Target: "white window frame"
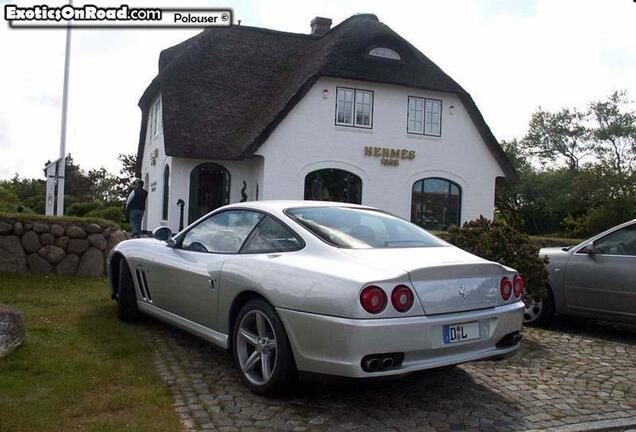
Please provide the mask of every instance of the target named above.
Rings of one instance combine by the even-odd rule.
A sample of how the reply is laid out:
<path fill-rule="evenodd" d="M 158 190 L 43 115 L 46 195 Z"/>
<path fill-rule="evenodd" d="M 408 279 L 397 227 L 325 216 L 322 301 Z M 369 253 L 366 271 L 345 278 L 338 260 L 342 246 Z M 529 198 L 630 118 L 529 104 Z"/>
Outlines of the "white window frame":
<path fill-rule="evenodd" d="M 407 103 L 407 133 L 428 136 L 441 137 L 442 127 L 442 100 L 440 99 L 418 97 L 412 96 L 408 96 Z M 421 123 L 418 119 L 413 121 L 413 127 L 411 127 L 411 119 L 414 114 L 416 117 L 419 111 L 421 114 Z M 415 101 L 415 110 L 411 111 L 411 100 Z M 435 120 L 432 116 L 437 113 L 437 117 Z M 435 106 L 436 104 L 439 108 L 436 113 Z M 416 107 L 419 102 L 421 110 Z"/>
<path fill-rule="evenodd" d="M 358 127 L 356 128 L 372 129 L 373 125 L 374 91 L 344 87 L 336 87 L 336 91 L 335 124 L 339 126 Z M 353 97 L 351 102 L 351 106 L 346 108 L 351 120 L 350 122 L 344 121 L 338 121 L 338 117 L 340 105 L 340 101 L 339 96 L 340 92 L 346 92 L 351 93 Z M 358 123 L 358 104 L 365 104 L 368 108 L 369 124 Z M 366 105 L 361 99 L 367 94 L 370 98 L 369 102 Z M 347 112 L 343 111 L 345 119 L 347 116 Z M 347 103 L 350 101 L 343 100 L 343 102 Z"/>
<path fill-rule="evenodd" d="M 368 54 L 371 56 L 388 59 L 393 60 L 401 60 L 400 55 L 394 50 L 390 48 L 384 47 L 375 47 L 370 50 Z"/>
<path fill-rule="evenodd" d="M 153 103 L 150 108 L 149 113 L 150 136 L 151 140 L 153 140 L 162 133 L 163 129 L 162 124 L 162 103 L 161 94 Z"/>

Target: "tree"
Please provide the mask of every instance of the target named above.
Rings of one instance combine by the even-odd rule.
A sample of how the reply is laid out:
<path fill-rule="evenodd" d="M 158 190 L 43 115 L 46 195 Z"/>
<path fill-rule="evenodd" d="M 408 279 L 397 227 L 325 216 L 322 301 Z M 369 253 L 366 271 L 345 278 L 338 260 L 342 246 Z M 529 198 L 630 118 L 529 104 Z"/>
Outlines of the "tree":
<path fill-rule="evenodd" d="M 603 100 L 596 101 L 590 104 L 590 112 L 596 124 L 592 131 L 593 137 L 597 140 L 596 153 L 599 159 L 607 164 L 619 173 L 627 173 L 633 171 L 636 160 L 636 113 L 628 108 L 629 101 L 625 91 L 615 91 L 610 96 Z"/>
<path fill-rule="evenodd" d="M 574 109 L 564 108 L 560 111 L 555 113 L 544 111 L 540 108 L 532 115 L 529 125 L 529 130 L 523 141 L 524 148 L 530 155 L 538 157 L 541 163 L 564 160 L 570 170 L 575 171 L 579 169 L 582 159 L 593 154 L 594 146 L 590 139 L 589 132 L 585 126 L 586 114 Z"/>
<path fill-rule="evenodd" d="M 534 171 L 532 166 L 528 161 L 527 156 L 521 144 L 515 138 L 511 141 L 501 141 L 500 144 L 506 154 L 520 177 L 520 181 L 515 183 L 510 182 L 503 179 L 497 182 L 495 196 L 496 217 L 503 218 L 506 222 L 517 229 L 525 230 L 526 226 L 526 222 L 520 209 L 526 206 L 527 204 L 521 192 L 521 186 L 528 173 Z"/>
<path fill-rule="evenodd" d="M 117 158 L 122 165 L 117 182 L 117 187 L 122 196 L 126 195 L 132 188 L 133 183 L 137 178 L 136 174 L 137 160 L 137 154 L 119 154 Z M 145 185 L 146 189 L 150 185 Z"/>

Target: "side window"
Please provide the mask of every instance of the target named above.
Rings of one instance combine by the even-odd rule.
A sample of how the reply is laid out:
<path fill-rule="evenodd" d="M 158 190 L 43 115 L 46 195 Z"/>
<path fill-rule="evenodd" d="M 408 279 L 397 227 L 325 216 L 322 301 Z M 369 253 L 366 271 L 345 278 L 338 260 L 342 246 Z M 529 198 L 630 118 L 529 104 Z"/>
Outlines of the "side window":
<path fill-rule="evenodd" d="M 612 233 L 594 242 L 594 248 L 600 252 L 598 253 L 609 255 L 619 255 L 636 256 L 636 224 L 633 224 Z"/>
<path fill-rule="evenodd" d="M 294 233 L 282 224 L 271 217 L 267 217 L 256 227 L 241 250 L 241 253 L 262 253 L 292 251 L 302 248 L 302 243 Z"/>
<path fill-rule="evenodd" d="M 238 253 L 245 240 L 256 225 L 264 216 L 259 213 L 242 210 L 228 211 L 216 214 L 203 221 L 187 232 L 181 245 L 182 249 L 199 252 L 226 253 Z"/>

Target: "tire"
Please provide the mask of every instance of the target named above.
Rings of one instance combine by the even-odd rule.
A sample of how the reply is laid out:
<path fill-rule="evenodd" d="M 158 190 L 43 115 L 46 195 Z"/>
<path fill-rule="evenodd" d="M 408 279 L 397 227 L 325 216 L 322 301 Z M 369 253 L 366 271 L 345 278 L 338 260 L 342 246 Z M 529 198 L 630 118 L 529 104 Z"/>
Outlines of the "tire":
<path fill-rule="evenodd" d="M 542 300 L 537 301 L 530 298 L 524 299 L 525 305 L 523 319 L 524 326 L 546 326 L 553 321 L 555 314 L 554 298 L 550 288 L 547 288 L 546 296 Z"/>
<path fill-rule="evenodd" d="M 118 310 L 118 317 L 121 321 L 128 322 L 138 322 L 142 320 L 142 315 L 138 308 L 134 283 L 130 269 L 126 261 L 122 257 L 120 264 L 118 283 L 118 292 L 117 296 Z"/>
<path fill-rule="evenodd" d="M 247 302 L 240 310 L 232 330 L 232 353 L 234 361 L 242 380 L 251 391 L 260 395 L 269 395 L 285 393 L 293 388 L 297 379 L 297 373 L 289 342 L 282 322 L 273 308 L 266 301 L 255 299 Z"/>

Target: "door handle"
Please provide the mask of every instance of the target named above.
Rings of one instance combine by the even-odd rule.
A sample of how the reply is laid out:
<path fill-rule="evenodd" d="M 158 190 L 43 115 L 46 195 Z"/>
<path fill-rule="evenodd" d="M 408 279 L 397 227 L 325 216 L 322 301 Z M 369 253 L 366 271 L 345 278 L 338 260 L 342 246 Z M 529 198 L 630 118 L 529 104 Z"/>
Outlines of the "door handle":
<path fill-rule="evenodd" d="M 215 282 L 213 279 L 209 279 L 209 287 L 211 290 L 215 290 L 216 289 Z"/>

